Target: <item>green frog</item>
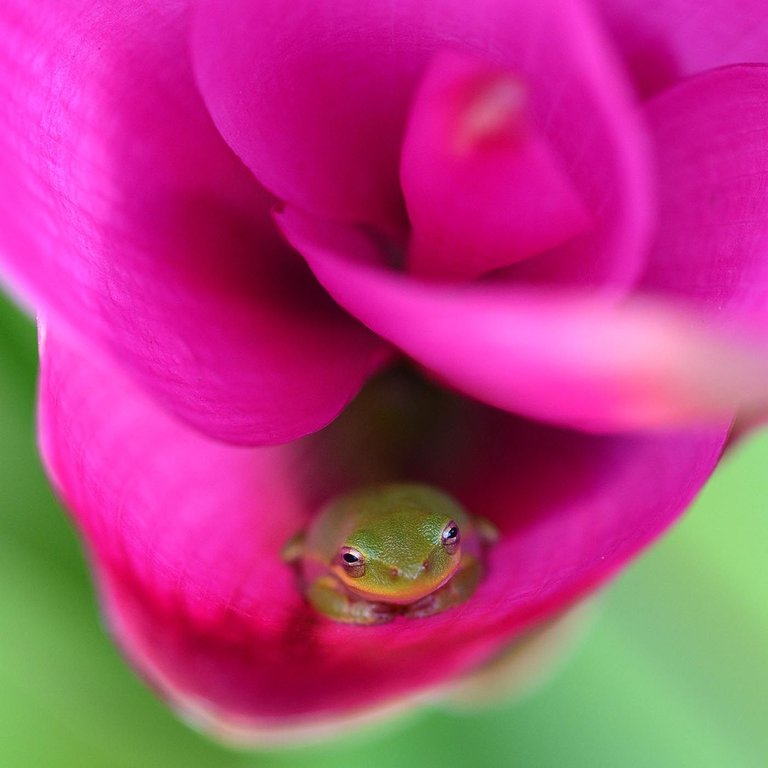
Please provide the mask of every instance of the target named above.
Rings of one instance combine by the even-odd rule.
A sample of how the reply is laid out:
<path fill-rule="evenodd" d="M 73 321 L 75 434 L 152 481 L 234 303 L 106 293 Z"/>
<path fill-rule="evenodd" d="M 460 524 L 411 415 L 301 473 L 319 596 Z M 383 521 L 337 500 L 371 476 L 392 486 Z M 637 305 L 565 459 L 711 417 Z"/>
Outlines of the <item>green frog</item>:
<path fill-rule="evenodd" d="M 283 558 L 297 567 L 307 599 L 318 612 L 336 621 L 359 624 L 380 624 L 401 615 L 412 618 L 429 616 L 446 610 L 469 599 L 483 576 L 485 548 L 497 539 L 497 531 L 489 521 L 471 515 L 451 496 L 428 485 L 413 483 L 399 483 L 375 486 L 354 491 L 335 499 L 322 508 L 306 530 L 293 537 L 283 549 Z"/>

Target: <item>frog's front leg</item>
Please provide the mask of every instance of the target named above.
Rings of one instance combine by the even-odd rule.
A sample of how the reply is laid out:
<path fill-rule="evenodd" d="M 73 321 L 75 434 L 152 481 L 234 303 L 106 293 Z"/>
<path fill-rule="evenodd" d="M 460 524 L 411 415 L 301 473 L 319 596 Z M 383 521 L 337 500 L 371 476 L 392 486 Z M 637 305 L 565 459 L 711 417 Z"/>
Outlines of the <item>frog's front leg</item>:
<path fill-rule="evenodd" d="M 350 594 L 332 575 L 325 575 L 318 578 L 309 585 L 306 594 L 308 600 L 318 612 L 334 620 L 341 622 L 360 624 L 381 624 L 391 620 L 398 614 L 398 607 L 387 603 L 368 601 Z"/>
<path fill-rule="evenodd" d="M 303 531 L 293 535 L 286 543 L 281 550 L 281 557 L 283 561 L 291 565 L 297 564 L 300 560 L 304 553 L 305 545 L 305 535 Z"/>
<path fill-rule="evenodd" d="M 464 554 L 458 569 L 449 582 L 431 594 L 408 606 L 405 610 L 404 615 L 411 618 L 419 618 L 433 615 L 468 600 L 475 591 L 482 577 L 483 569 L 479 560 L 474 555 Z"/>

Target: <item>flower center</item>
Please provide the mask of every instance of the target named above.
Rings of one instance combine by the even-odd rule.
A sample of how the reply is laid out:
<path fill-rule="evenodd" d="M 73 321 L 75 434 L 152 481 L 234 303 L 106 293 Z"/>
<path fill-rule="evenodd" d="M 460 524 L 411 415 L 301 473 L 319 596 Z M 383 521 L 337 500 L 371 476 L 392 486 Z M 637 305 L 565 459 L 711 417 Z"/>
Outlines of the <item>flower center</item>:
<path fill-rule="evenodd" d="M 466 435 L 471 431 L 468 402 L 430 383 L 418 375 L 411 366 L 404 364 L 388 371 L 367 384 L 358 396 L 335 421 L 323 430 L 298 441 L 298 470 L 305 479 L 301 485 L 310 495 L 308 502 L 311 508 L 353 488 L 388 482 L 423 481 L 440 485 L 449 465 L 462 461 Z"/>

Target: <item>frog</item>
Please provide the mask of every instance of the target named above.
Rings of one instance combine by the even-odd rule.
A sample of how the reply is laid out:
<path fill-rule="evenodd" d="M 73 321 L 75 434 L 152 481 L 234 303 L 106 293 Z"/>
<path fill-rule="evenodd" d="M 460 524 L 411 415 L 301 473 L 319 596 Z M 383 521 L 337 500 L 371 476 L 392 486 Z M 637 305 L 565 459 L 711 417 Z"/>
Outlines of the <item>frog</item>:
<path fill-rule="evenodd" d="M 296 568 L 301 589 L 316 613 L 338 622 L 364 625 L 381 624 L 399 617 L 421 618 L 440 613 L 469 600 L 484 576 L 486 549 L 497 540 L 498 531 L 487 519 L 470 514 L 452 495 L 430 485 L 421 483 L 387 483 L 349 491 L 322 506 L 306 528 L 292 537 L 283 548 L 283 560 Z"/>

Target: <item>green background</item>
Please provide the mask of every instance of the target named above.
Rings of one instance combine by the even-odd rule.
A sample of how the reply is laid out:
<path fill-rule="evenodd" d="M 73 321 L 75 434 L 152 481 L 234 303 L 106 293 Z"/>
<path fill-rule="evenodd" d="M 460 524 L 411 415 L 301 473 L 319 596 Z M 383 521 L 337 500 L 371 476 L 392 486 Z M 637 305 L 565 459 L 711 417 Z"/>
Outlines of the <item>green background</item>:
<path fill-rule="evenodd" d="M 0 307 L 0 768 L 181 768 L 245 766 L 489 766 L 732 767 L 768 765 L 768 473 L 768 434 L 753 436 L 732 452 L 682 523 L 606 592 L 592 630 L 553 679 L 522 700 L 467 715 L 427 709 L 391 725 L 323 745 L 266 752 L 235 752 L 215 745 L 177 721 L 124 664 L 103 631 L 77 540 L 46 484 L 34 447 L 35 342 L 33 325 L 4 304 Z"/>

